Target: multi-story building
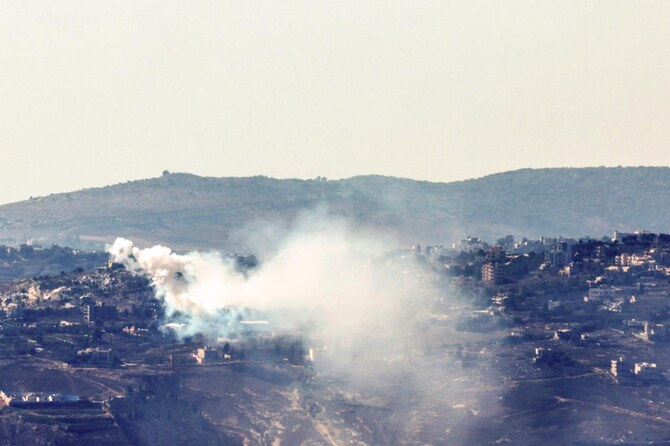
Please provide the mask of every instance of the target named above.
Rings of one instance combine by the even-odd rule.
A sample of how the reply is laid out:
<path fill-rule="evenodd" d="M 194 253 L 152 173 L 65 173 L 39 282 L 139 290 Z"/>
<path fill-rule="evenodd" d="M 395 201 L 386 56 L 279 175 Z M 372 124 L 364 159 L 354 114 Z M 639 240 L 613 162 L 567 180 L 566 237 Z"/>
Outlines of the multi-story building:
<path fill-rule="evenodd" d="M 501 262 L 489 262 L 482 265 L 481 271 L 482 277 L 482 281 L 489 285 L 500 284 L 505 280 L 505 264 Z"/>
<path fill-rule="evenodd" d="M 572 262 L 572 252 L 570 244 L 566 242 L 559 241 L 549 247 L 545 253 L 545 262 L 548 266 L 553 267 L 557 267 L 561 268 L 567 265 Z"/>

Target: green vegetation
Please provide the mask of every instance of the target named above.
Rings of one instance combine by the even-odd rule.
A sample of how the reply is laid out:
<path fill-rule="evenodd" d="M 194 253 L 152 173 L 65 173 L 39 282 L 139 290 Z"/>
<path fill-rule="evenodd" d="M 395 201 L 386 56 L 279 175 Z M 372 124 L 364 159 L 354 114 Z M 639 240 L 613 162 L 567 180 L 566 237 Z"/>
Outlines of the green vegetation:
<path fill-rule="evenodd" d="M 292 220 L 304 210 L 324 207 L 332 213 L 369 226 L 398 233 L 402 242 L 449 243 L 472 233 L 487 239 L 494 239 L 507 234 L 532 237 L 547 235 L 575 236 L 609 234 L 615 229 L 628 230 L 643 228 L 656 232 L 668 232 L 670 219 L 670 168 L 654 167 L 629 168 L 581 168 L 527 169 L 492 175 L 477 179 L 451 183 L 436 183 L 378 176 L 364 176 L 341 180 L 278 180 L 260 176 L 244 178 L 207 178 L 186 174 L 169 174 L 157 178 L 64 194 L 56 194 L 27 201 L 0 206 L 0 242 L 18 244 L 31 237 L 41 244 L 57 243 L 86 248 L 99 248 L 117 236 L 125 236 L 143 243 L 164 243 L 182 249 L 213 247 L 229 250 L 243 249 L 249 234 L 265 223 L 279 225 Z"/>

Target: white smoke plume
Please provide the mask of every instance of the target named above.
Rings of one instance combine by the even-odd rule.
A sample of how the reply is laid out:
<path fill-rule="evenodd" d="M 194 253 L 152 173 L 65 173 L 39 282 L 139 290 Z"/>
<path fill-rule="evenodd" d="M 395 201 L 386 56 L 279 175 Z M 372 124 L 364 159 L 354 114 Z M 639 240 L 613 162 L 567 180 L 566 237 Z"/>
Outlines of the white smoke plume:
<path fill-rule="evenodd" d="M 272 326 L 294 332 L 308 332 L 315 335 L 357 334 L 372 330 L 376 333 L 397 328 L 414 296 L 409 272 L 397 268 L 391 271 L 375 259 L 392 246 L 388 242 L 352 229 L 346 222 L 330 216 L 320 214 L 302 218 L 274 248 L 273 252 L 264 254 L 260 266 L 246 275 L 236 269 L 233 261 L 214 252 L 206 253 L 194 252 L 184 255 L 178 254 L 163 246 L 141 249 L 128 240 L 120 238 L 107 248 L 113 260 L 136 272 L 143 272 L 150 276 L 158 297 L 164 301 L 168 322 L 180 322 L 179 335 L 184 336 L 200 332 L 210 337 L 234 335 L 241 319 L 262 317 L 270 320 Z"/>

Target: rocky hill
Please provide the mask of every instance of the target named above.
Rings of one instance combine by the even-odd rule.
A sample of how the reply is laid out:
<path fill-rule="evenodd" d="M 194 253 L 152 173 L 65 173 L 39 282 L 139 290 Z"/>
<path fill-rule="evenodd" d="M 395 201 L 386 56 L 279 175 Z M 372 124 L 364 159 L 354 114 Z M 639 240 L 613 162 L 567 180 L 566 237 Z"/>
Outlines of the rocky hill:
<path fill-rule="evenodd" d="M 118 236 L 130 237 L 142 244 L 163 243 L 182 249 L 213 248 L 242 251 L 248 238 L 265 225 L 285 225 L 306 209 L 325 208 L 332 214 L 345 216 L 356 224 L 395 234 L 400 243 L 447 244 L 469 234 L 491 239 L 510 234 L 517 236 L 602 236 L 615 229 L 628 230 L 643 228 L 658 232 L 670 232 L 670 167 L 631 167 L 627 168 L 580 168 L 524 169 L 460 182 L 438 183 L 380 176 L 362 176 L 339 180 L 279 180 L 261 176 L 242 178 L 212 178 L 180 173 L 105 187 L 52 195 L 0 206 L 0 243 L 17 244 L 32 238 L 38 244 L 58 243 L 80 248 L 96 248 Z"/>

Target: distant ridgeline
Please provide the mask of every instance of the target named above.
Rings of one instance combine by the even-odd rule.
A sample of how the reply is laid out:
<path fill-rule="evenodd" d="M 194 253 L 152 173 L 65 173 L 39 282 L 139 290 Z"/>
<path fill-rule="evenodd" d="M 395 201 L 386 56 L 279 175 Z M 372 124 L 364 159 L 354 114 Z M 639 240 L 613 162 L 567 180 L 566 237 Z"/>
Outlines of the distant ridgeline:
<path fill-rule="evenodd" d="M 276 179 L 261 176 L 244 178 L 213 178 L 184 174 L 163 173 L 162 177 L 48 196 L 0 206 L 0 243 L 16 245 L 30 239 L 42 244 L 58 243 L 79 248 L 99 249 L 119 236 L 127 237 L 142 245 L 161 243 L 180 250 L 209 249 L 250 252 L 245 242 L 251 239 L 262 242 L 268 224 L 281 227 L 305 211 L 317 208 L 345 217 L 353 223 L 396 235 L 400 243 L 449 244 L 471 234 L 491 241 L 508 234 L 538 238 L 544 235 L 571 237 L 609 235 L 616 229 L 644 228 L 653 232 L 670 232 L 670 168 L 662 167 L 613 168 L 567 168 L 518 170 L 460 182 L 436 183 L 381 176 L 362 176 L 333 181 L 320 177 L 312 180 Z"/>
<path fill-rule="evenodd" d="M 90 270 L 97 267 L 104 266 L 108 258 L 108 254 L 104 252 L 83 252 L 79 250 L 53 245 L 49 249 L 22 243 L 18 248 L 4 246 L 0 246 L 0 281 L 7 281 L 19 278 L 49 275 L 56 275 L 62 272 L 70 272 L 74 270 Z"/>

